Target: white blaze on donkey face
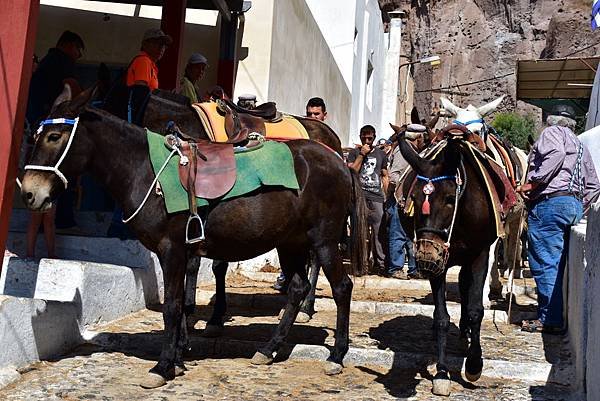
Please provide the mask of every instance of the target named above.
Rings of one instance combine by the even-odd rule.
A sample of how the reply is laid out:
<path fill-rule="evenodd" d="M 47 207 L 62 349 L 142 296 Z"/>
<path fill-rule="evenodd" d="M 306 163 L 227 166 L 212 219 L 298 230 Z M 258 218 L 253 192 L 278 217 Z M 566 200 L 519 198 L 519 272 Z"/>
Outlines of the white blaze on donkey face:
<path fill-rule="evenodd" d="M 466 108 L 462 108 L 455 105 L 449 100 L 443 97 L 440 98 L 442 106 L 445 110 L 455 117 L 455 120 L 466 126 L 472 132 L 476 133 L 481 131 L 483 124 L 483 117 L 495 111 L 504 98 L 504 95 L 485 105 L 478 107 L 469 104 Z"/>

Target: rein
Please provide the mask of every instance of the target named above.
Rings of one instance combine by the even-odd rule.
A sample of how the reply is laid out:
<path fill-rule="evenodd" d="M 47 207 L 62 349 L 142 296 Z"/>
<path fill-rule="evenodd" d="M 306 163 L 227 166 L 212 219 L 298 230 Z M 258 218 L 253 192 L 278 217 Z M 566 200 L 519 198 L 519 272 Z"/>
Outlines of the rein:
<path fill-rule="evenodd" d="M 79 121 L 79 116 L 74 119 L 59 118 L 53 119 L 48 119 L 41 121 L 36 134 L 39 136 L 45 125 L 63 124 L 72 125 L 72 127 L 68 142 L 60 158 L 54 166 L 30 165 L 26 165 L 23 170 L 49 171 L 57 175 L 63 183 L 66 190 L 68 183 L 66 176 L 58 169 L 65 158 L 72 145 Z"/>

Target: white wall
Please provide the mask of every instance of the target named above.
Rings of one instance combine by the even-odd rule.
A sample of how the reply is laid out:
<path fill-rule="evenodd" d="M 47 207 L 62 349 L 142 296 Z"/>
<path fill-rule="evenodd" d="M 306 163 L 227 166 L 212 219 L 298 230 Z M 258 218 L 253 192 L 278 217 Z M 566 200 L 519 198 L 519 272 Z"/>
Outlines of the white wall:
<path fill-rule="evenodd" d="M 566 309 L 568 324 L 569 341 L 571 345 L 575 368 L 575 379 L 573 385 L 574 390 L 587 393 L 587 400 L 600 400 L 600 384 L 598 373 L 600 366 L 600 304 L 600 249 L 598 245 L 600 241 L 600 203 L 593 205 L 589 213 L 587 224 L 580 224 L 571 231 L 566 288 Z"/>
<path fill-rule="evenodd" d="M 385 128 L 391 136 L 391 130 L 387 130 L 387 126 L 391 123 L 398 124 L 397 117 L 398 104 L 399 74 L 402 22 L 400 18 L 393 18 L 389 25 L 388 43 L 385 61 L 385 70 L 382 95 L 382 109 L 380 126 L 382 130 Z M 385 137 L 389 137 L 389 135 L 381 135 Z"/>
<path fill-rule="evenodd" d="M 281 110 L 297 114 L 304 115 L 306 102 L 310 98 L 316 96 L 322 97 L 327 105 L 328 117 L 326 121 L 340 137 L 344 145 L 348 142 L 351 101 L 350 93 L 325 40 L 305 0 L 290 0 L 288 1 L 276 1 L 274 5 L 269 88 L 269 99 L 275 101 Z"/>
<path fill-rule="evenodd" d="M 352 93 L 352 79 L 354 36 L 356 8 L 356 0 L 305 0 L 332 54 L 343 77 L 348 90 Z"/>
<path fill-rule="evenodd" d="M 269 100 L 269 84 L 272 37 L 273 5 L 273 0 L 263 0 L 259 1 L 254 1 L 250 10 L 245 15 L 245 21 L 242 42 L 242 47 L 248 48 L 248 56 L 238 64 L 234 94 L 234 101 L 240 94 L 253 94 L 257 96 L 257 102 L 261 103 Z"/>
<path fill-rule="evenodd" d="M 383 82 L 385 75 L 385 68 L 386 46 L 380 9 L 377 0 L 363 0 L 356 2 L 356 28 L 358 33 L 355 40 L 352 89 L 352 111 L 350 129 L 350 142 L 355 143 L 360 143 L 359 136 L 359 129 L 366 124 L 372 125 L 376 128 L 378 137 L 386 137 L 390 135 L 391 129 L 387 127 L 381 128 Z M 368 70 L 369 60 L 373 68 L 371 76 L 368 78 Z"/>

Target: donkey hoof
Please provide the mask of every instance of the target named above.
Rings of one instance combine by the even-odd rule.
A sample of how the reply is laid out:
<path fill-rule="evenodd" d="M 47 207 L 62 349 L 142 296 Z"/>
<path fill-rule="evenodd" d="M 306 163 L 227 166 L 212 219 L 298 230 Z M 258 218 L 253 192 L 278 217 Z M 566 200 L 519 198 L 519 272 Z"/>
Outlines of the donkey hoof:
<path fill-rule="evenodd" d="M 258 351 L 254 354 L 254 355 L 251 361 L 252 365 L 268 365 L 272 363 L 273 361 L 273 357 L 267 356 Z"/>
<path fill-rule="evenodd" d="M 176 377 L 184 375 L 184 372 L 187 370 L 185 366 L 180 366 L 176 365 L 174 370 L 175 374 Z"/>
<path fill-rule="evenodd" d="M 324 370 L 326 375 L 336 375 L 341 373 L 343 369 L 343 367 L 341 364 L 330 361 L 327 361 Z"/>
<path fill-rule="evenodd" d="M 480 370 L 479 372 L 475 374 L 470 374 L 466 369 L 465 371 L 465 376 L 468 381 L 472 382 L 476 382 L 481 376 L 482 372 Z"/>
<path fill-rule="evenodd" d="M 307 323 L 311 320 L 311 316 L 304 312 L 299 312 L 297 316 L 296 321 L 298 323 Z"/>
<path fill-rule="evenodd" d="M 141 387 L 145 389 L 152 389 L 160 387 L 166 384 L 168 382 L 160 375 L 155 373 L 149 372 L 146 377 L 147 378 L 144 378 L 140 384 Z"/>
<path fill-rule="evenodd" d="M 204 330 L 202 331 L 201 336 L 207 338 L 212 338 L 221 337 L 223 333 L 224 329 L 222 325 L 217 325 L 207 324 Z"/>
<path fill-rule="evenodd" d="M 433 385 L 432 392 L 434 395 L 445 396 L 450 396 L 451 382 L 446 372 L 438 372 L 433 380 Z"/>

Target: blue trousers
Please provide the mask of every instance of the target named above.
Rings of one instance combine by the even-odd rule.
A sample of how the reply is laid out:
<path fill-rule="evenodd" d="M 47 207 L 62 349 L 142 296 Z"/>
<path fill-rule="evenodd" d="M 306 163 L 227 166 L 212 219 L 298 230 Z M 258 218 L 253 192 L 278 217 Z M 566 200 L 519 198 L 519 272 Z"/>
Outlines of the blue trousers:
<path fill-rule="evenodd" d="M 563 327 L 563 279 L 568 251 L 568 240 L 571 227 L 579 222 L 583 213 L 582 203 L 576 198 L 569 196 L 562 196 L 543 200 L 538 202 L 530 209 L 528 217 L 528 259 L 530 268 L 537 285 L 538 295 L 538 318 L 545 326 Z"/>
<path fill-rule="evenodd" d="M 405 232 L 401 224 L 398 211 L 398 206 L 395 201 L 387 210 L 390 217 L 388 231 L 388 244 L 389 254 L 388 273 L 390 274 L 403 269 L 406 256 L 408 259 L 408 273 L 416 273 L 416 265 L 412 240 Z"/>

